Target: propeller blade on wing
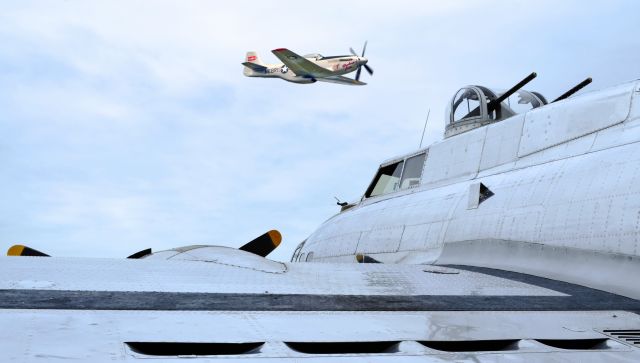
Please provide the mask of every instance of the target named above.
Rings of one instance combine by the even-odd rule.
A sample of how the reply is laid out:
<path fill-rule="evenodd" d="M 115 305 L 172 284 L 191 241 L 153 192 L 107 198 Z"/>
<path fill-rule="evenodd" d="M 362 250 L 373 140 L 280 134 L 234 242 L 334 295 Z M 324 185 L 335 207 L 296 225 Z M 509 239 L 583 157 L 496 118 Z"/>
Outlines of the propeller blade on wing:
<path fill-rule="evenodd" d="M 369 256 L 362 254 L 356 254 L 356 259 L 358 263 L 381 263 L 381 262 Z"/>
<path fill-rule="evenodd" d="M 361 72 L 361 67 L 358 67 L 356 72 L 355 79 L 357 81 L 359 81 L 360 76 Z"/>
<path fill-rule="evenodd" d="M 365 64 L 364 67 L 370 75 L 373 75 L 373 69 L 369 66 Z"/>
<path fill-rule="evenodd" d="M 147 249 L 142 250 L 135 253 L 127 257 L 129 259 L 138 259 L 148 255 L 152 254 L 152 250 L 151 248 L 147 248 Z"/>
<path fill-rule="evenodd" d="M 358 56 L 356 52 L 355 52 L 353 48 L 350 47 L 349 49 L 352 54 L 352 55 L 357 56 Z"/>
<path fill-rule="evenodd" d="M 270 230 L 262 235 L 247 243 L 238 249 L 245 251 L 264 257 L 271 253 L 281 243 L 282 237 L 279 231 L 275 230 Z"/>
<path fill-rule="evenodd" d="M 362 52 L 361 57 L 364 57 L 368 41 L 365 41 Z"/>
<path fill-rule="evenodd" d="M 14 245 L 9 248 L 7 252 L 7 256 L 29 256 L 46 257 L 50 257 L 49 255 L 42 252 L 23 245 Z"/>

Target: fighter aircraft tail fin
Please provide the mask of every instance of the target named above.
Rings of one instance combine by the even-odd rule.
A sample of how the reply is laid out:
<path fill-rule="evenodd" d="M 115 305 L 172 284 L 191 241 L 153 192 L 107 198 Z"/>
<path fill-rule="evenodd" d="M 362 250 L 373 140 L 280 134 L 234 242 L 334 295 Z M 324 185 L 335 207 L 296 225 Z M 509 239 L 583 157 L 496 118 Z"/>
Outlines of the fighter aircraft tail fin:
<path fill-rule="evenodd" d="M 263 73 L 266 68 L 255 51 L 250 51 L 246 53 L 245 62 L 241 63 L 245 66 L 243 72 L 244 76 L 253 76 L 259 73 Z"/>

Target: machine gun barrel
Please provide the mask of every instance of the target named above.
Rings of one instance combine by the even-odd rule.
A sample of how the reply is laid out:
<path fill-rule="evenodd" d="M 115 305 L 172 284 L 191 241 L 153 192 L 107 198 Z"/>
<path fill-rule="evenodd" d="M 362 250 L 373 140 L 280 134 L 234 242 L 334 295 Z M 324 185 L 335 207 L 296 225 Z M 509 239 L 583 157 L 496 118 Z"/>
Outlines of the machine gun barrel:
<path fill-rule="evenodd" d="M 569 97 L 583 88 L 592 82 L 592 78 L 590 77 L 589 77 L 563 94 L 551 102 L 552 103 L 563 100 Z"/>
<path fill-rule="evenodd" d="M 487 104 L 487 113 L 489 114 L 495 110 L 501 103 L 520 89 L 532 80 L 537 77 L 537 72 L 532 72 L 531 74 L 518 83 L 498 97 Z"/>

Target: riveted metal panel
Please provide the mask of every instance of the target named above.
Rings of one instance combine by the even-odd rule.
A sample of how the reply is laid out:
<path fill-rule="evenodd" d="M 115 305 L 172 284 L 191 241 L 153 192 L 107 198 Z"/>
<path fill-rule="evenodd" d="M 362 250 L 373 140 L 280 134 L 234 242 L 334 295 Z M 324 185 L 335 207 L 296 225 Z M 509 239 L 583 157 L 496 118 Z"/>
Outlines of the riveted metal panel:
<path fill-rule="evenodd" d="M 635 83 L 627 83 L 607 90 L 587 94 L 529 111 L 526 115 L 518 155 L 521 157 L 547 148 L 588 134 L 622 122 L 628 117 Z"/>
<path fill-rule="evenodd" d="M 357 247 L 358 252 L 365 253 L 371 253 L 394 252 L 398 250 L 401 238 L 405 227 L 401 225 L 399 226 L 393 226 L 378 228 L 363 232 Z"/>
<path fill-rule="evenodd" d="M 482 156 L 480 164 L 480 170 L 484 170 L 516 160 L 524 121 L 524 115 L 516 115 L 516 116 L 489 126 L 487 128 L 486 140 L 482 152 Z"/>
<path fill-rule="evenodd" d="M 487 129 L 481 128 L 449 138 L 440 143 L 432 145 L 429 150 L 429 156 L 427 159 L 423 173 L 423 184 L 444 185 L 450 182 L 474 178 L 478 172 Z"/>
<path fill-rule="evenodd" d="M 434 248 L 440 245 L 439 240 L 439 235 L 443 222 L 435 222 L 433 223 L 426 223 L 415 225 L 410 225 L 406 226 L 400 243 L 399 251 L 421 250 L 425 250 L 430 248 Z"/>

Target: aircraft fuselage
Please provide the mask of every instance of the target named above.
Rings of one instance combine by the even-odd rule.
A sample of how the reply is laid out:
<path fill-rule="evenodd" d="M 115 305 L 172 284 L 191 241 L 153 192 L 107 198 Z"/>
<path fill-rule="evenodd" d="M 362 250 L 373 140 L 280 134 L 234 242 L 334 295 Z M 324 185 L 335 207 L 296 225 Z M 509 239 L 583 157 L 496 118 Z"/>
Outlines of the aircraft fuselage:
<path fill-rule="evenodd" d="M 366 64 L 366 59 L 355 56 L 338 56 L 334 57 L 328 57 L 318 60 L 315 58 L 305 58 L 326 69 L 331 71 L 336 75 L 342 75 L 353 72 L 361 65 Z M 316 82 L 316 79 L 306 76 L 298 76 L 283 63 L 276 63 L 274 64 L 265 64 L 266 70 L 262 73 L 255 71 L 251 73 L 251 77 L 272 78 L 280 78 L 289 82 L 306 84 Z"/>
<path fill-rule="evenodd" d="M 427 263 L 483 266 L 558 278 L 639 298 L 637 290 L 628 284 L 625 277 L 640 272 L 640 82 L 632 82 L 605 90 L 591 93 L 529 111 L 496 123 L 463 133 L 404 156 L 391 159 L 380 166 L 408 161 L 412 156 L 426 154 L 419 184 L 404 188 L 396 186 L 392 192 L 363 198 L 354 205 L 331 218 L 309 237 L 293 256 L 292 260 L 322 262 L 356 262 L 355 255 L 364 254 L 384 263 Z M 488 198 L 481 190 L 489 190 Z"/>

